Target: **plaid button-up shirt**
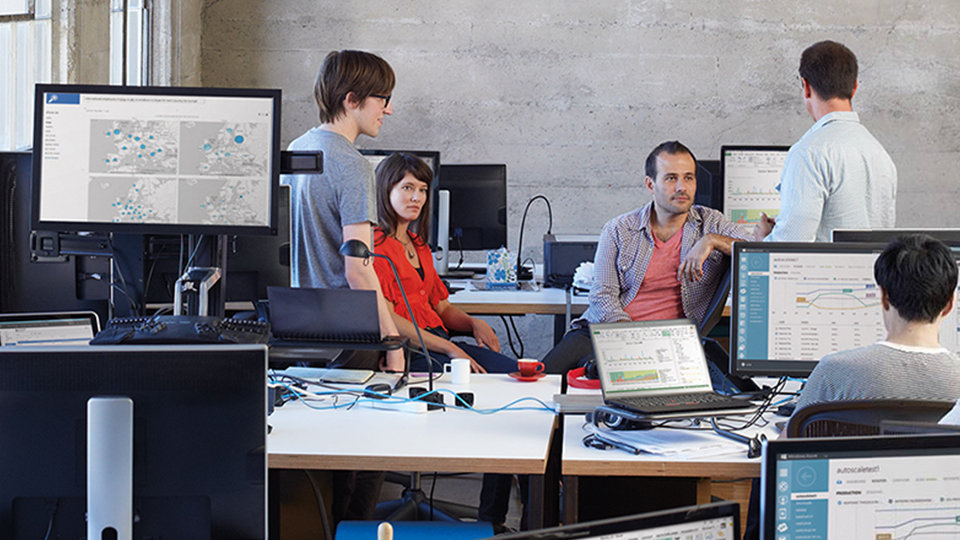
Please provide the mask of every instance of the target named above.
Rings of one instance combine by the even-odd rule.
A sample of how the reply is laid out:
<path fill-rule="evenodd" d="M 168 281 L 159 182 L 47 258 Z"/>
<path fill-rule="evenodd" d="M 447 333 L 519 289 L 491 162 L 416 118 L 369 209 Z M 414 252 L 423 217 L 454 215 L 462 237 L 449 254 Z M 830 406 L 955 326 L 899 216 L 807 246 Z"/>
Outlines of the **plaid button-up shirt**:
<path fill-rule="evenodd" d="M 651 202 L 640 208 L 612 219 L 602 229 L 594 262 L 593 282 L 589 297 L 589 306 L 583 316 L 570 324 L 574 328 L 584 327 L 589 323 L 605 323 L 631 320 L 624 308 L 636 297 L 654 250 L 650 221 Z M 752 230 L 729 220 L 716 210 L 695 205 L 689 211 L 682 229 L 681 261 L 685 259 L 695 243 L 705 235 L 711 233 L 746 240 L 752 238 Z M 715 249 L 704 262 L 702 279 L 693 282 L 685 277 L 681 283 L 681 298 L 684 315 L 700 323 L 705 315 L 706 309 L 725 270 L 723 254 Z"/>

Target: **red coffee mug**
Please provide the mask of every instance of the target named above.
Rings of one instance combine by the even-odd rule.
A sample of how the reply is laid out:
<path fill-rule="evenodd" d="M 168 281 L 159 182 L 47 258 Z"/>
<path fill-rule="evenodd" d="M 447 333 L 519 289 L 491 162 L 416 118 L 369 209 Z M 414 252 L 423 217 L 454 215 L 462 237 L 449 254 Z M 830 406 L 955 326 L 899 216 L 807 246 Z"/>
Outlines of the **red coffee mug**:
<path fill-rule="evenodd" d="M 544 370 L 544 364 L 534 359 L 518 359 L 518 368 L 521 376 L 526 377 L 531 377 L 536 375 Z"/>

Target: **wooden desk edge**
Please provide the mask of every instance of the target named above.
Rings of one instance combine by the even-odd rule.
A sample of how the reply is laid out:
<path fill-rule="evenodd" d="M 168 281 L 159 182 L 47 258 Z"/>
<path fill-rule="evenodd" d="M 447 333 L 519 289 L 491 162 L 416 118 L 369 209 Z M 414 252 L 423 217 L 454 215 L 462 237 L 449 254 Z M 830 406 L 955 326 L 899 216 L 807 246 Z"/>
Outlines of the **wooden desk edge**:
<path fill-rule="evenodd" d="M 738 462 L 680 461 L 592 461 L 569 460 L 562 463 L 562 474 L 566 476 L 652 476 L 675 477 L 708 477 L 716 479 L 728 479 L 752 477 L 760 478 L 761 462 Z"/>
<path fill-rule="evenodd" d="M 535 314 L 562 315 L 566 313 L 565 305 L 560 304 L 556 305 L 537 303 L 506 303 L 502 304 L 488 303 L 473 303 L 451 302 L 451 304 L 467 313 L 477 315 L 516 315 Z M 585 310 L 587 305 L 572 305 L 572 315 L 581 315 Z"/>
<path fill-rule="evenodd" d="M 435 472 L 474 472 L 520 474 L 545 474 L 547 458 L 537 459 L 456 458 L 434 457 L 386 456 L 347 456 L 280 454 L 270 454 L 268 461 L 270 469 L 356 470 L 382 470 Z"/>

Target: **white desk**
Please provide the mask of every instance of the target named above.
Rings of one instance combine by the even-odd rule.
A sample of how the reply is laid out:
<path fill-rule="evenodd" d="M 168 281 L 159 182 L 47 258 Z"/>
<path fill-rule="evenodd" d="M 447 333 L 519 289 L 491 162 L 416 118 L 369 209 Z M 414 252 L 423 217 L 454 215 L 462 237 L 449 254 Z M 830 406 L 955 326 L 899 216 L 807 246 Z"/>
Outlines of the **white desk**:
<path fill-rule="evenodd" d="M 431 411 L 419 414 L 375 409 L 359 406 L 349 409 L 313 410 L 298 402 L 291 402 L 275 410 L 268 420 L 273 429 L 268 438 L 269 467 L 277 469 L 374 470 L 517 473 L 531 475 L 531 523 L 543 524 L 543 476 L 546 472 L 557 416 L 551 411 L 539 410 L 503 411 L 488 415 L 462 410 Z M 549 404 L 560 386 L 559 376 L 548 376 L 535 382 L 523 383 L 504 375 L 474 375 L 469 388 L 448 386 L 446 375 L 435 387 L 474 392 L 476 409 L 488 409 L 503 406 L 520 397 L 536 397 Z M 536 402 L 524 402 L 520 407 L 537 407 Z M 452 397 L 447 393 L 445 400 L 448 404 Z"/>
<path fill-rule="evenodd" d="M 496 315 L 527 314 L 542 314 L 565 315 L 567 311 L 567 293 L 562 289 L 540 287 L 538 291 L 506 290 L 476 290 L 469 286 L 463 290 L 457 291 L 449 297 L 450 303 L 471 314 L 492 314 Z M 570 304 L 572 315 L 578 315 L 585 311 L 589 303 L 587 295 L 571 295 Z M 458 287 L 465 286 L 463 281 L 451 281 L 451 285 Z"/>
<path fill-rule="evenodd" d="M 565 489 L 565 523 L 577 523 L 578 503 L 577 478 L 583 476 L 681 477 L 696 481 L 696 504 L 710 503 L 713 487 L 711 481 L 759 478 L 761 469 L 760 458 L 747 459 L 745 444 L 736 453 L 706 457 L 678 459 L 649 454 L 634 455 L 621 450 L 603 450 L 585 447 L 582 443 L 584 415 L 565 415 L 563 430 L 562 472 Z M 753 436 L 762 431 L 768 438 L 774 438 L 778 435 L 770 416 L 770 424 L 764 428 L 753 427 L 741 432 L 745 435 Z M 741 506 L 745 514 L 746 508 L 745 501 L 741 501 Z M 711 434 L 710 436 L 722 439 L 719 435 Z"/>

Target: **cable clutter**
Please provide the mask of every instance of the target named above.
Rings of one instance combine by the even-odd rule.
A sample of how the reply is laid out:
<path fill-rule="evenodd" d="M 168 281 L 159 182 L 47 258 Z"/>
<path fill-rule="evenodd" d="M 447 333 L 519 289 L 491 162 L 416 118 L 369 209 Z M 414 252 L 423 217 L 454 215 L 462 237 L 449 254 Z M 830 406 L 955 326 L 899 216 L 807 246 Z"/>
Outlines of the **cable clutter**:
<path fill-rule="evenodd" d="M 602 405 L 586 415 L 584 430 L 588 432 L 581 441 L 584 446 L 605 450 L 616 449 L 637 455 L 645 453 L 658 453 L 655 443 L 651 442 L 651 446 L 644 445 L 645 440 L 654 441 L 659 433 L 665 438 L 676 437 L 659 432 L 645 436 L 641 433 L 656 429 L 660 430 L 706 432 L 713 432 L 727 439 L 746 445 L 748 458 L 760 458 L 763 443 L 767 440 L 764 433 L 748 436 L 740 433 L 752 427 L 766 428 L 770 423 L 764 416 L 769 411 L 774 411 L 779 404 L 792 398 L 792 394 L 785 399 L 774 401 L 777 397 L 786 395 L 783 389 L 789 378 L 783 377 L 772 387 L 766 387 L 752 395 L 761 401 L 756 411 L 748 416 L 712 416 L 706 424 L 705 417 L 661 418 L 640 414 L 614 406 Z M 716 445 L 715 451 L 721 451 L 720 445 Z"/>

